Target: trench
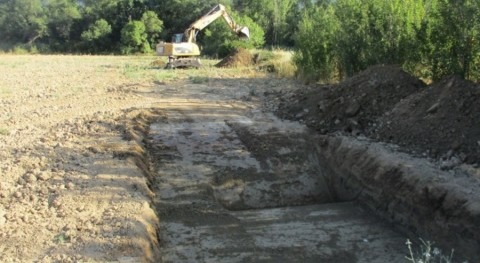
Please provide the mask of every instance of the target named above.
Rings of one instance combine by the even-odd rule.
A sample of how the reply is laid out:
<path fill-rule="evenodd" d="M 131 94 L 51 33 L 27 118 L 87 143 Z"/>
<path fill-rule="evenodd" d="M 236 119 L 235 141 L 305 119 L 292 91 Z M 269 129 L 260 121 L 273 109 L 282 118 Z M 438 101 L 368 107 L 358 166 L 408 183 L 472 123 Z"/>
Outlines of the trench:
<path fill-rule="evenodd" d="M 406 239 L 421 236 L 438 240 L 450 240 L 443 245 L 462 244 L 464 255 L 477 256 L 478 238 L 477 213 L 467 216 L 466 205 L 454 213 L 461 213 L 464 227 L 452 226 L 450 220 L 461 220 L 445 212 L 449 206 L 459 206 L 466 203 L 443 188 L 443 174 L 430 165 L 392 151 L 382 145 L 340 136 L 320 136 L 309 130 L 303 124 L 278 119 L 271 113 L 261 111 L 250 103 L 234 101 L 235 97 L 244 97 L 244 93 L 220 94 L 204 87 L 196 90 L 191 85 L 188 96 L 165 99 L 157 109 L 164 113 L 164 118 L 148 123 L 143 143 L 149 157 L 150 167 L 149 177 L 151 190 L 155 193 L 153 204 L 159 219 L 157 235 L 158 241 L 158 262 L 405 262 L 408 249 L 405 244 Z M 455 198 L 445 202 L 446 192 Z"/>
<path fill-rule="evenodd" d="M 151 188 L 155 195 L 154 205 L 160 222 L 158 232 L 161 262 L 387 262 L 404 262 L 406 237 L 386 223 L 366 211 L 351 197 L 339 196 L 334 184 L 321 166 L 317 154 L 318 148 L 312 143 L 315 139 L 305 127 L 297 123 L 279 120 L 271 114 L 252 109 L 220 103 L 212 105 L 190 103 L 176 103 L 166 110 L 166 119 L 151 124 L 146 142 L 155 176 L 151 181 Z"/>

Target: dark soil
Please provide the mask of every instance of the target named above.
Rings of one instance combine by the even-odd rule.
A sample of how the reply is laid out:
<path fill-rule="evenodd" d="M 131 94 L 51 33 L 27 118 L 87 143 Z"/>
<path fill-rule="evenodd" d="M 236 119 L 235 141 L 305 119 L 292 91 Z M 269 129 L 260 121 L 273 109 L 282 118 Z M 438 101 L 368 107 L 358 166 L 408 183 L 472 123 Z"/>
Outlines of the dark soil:
<path fill-rule="evenodd" d="M 403 150 L 442 160 L 456 158 L 459 162 L 480 163 L 480 85 L 452 76 L 428 86 L 396 66 L 374 66 L 338 84 L 326 85 L 320 85 L 294 91 L 286 91 L 280 94 L 280 104 L 277 112 L 281 117 L 303 121 L 308 125 L 323 134 L 340 133 L 356 136 L 363 135 L 376 140 L 394 143 L 401 146 Z"/>
<path fill-rule="evenodd" d="M 253 64 L 254 61 L 253 56 L 248 50 L 242 48 L 238 48 L 234 50 L 233 51 L 233 52 L 218 63 L 214 66 L 223 68 L 240 67 L 249 66 Z"/>
<path fill-rule="evenodd" d="M 464 80 L 457 76 L 450 76 L 407 98 L 399 103 L 389 112 L 380 118 L 379 123 L 383 124 L 377 130 L 373 130 L 370 134 L 381 140 L 388 141 L 419 151 L 426 152 L 433 157 L 447 159 L 454 155 L 458 156 L 462 162 L 472 163 L 480 162 L 480 85 Z"/>

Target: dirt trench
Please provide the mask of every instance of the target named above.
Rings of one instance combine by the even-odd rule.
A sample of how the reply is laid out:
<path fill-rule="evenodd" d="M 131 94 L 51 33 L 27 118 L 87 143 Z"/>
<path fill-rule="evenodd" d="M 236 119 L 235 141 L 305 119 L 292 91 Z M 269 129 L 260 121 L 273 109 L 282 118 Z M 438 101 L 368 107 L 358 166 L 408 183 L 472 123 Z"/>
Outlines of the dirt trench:
<path fill-rule="evenodd" d="M 480 238 L 478 196 L 473 189 L 479 185 L 477 180 L 458 171 L 452 180 L 452 174 L 436 167 L 433 163 L 398 152 L 394 146 L 341 136 L 319 135 L 298 122 L 284 121 L 259 108 L 260 99 L 247 88 L 228 90 L 208 85 L 186 84 L 179 93 L 179 87 L 166 90 L 165 99 L 153 110 L 161 112 L 161 118 L 141 119 L 139 131 L 141 135 L 135 136 L 145 149 L 148 157 L 141 164 L 147 166 L 150 188 L 155 194 L 153 202 L 159 221 L 157 234 L 158 244 L 158 261 L 166 262 L 405 262 L 408 250 L 405 244 L 407 238 L 432 240 L 444 251 L 454 248 L 457 253 L 456 260 L 477 259 Z"/>
<path fill-rule="evenodd" d="M 206 85 L 186 85 L 180 94 L 176 88 L 166 89 L 165 101 L 158 104 L 151 112 L 141 113 L 126 130 L 126 138 L 138 142 L 145 150 L 146 155 L 139 155 L 137 163 L 149 178 L 150 188 L 155 194 L 153 204 L 159 220 L 157 233 L 153 239 L 158 240 L 158 251 L 157 260 L 161 262 L 319 262 L 404 262 L 406 235 L 359 206 L 357 200 L 337 189 L 344 186 L 333 180 L 329 170 L 322 167 L 318 144 L 319 138 L 300 123 L 279 120 L 272 114 L 261 111 L 258 102 L 248 89 L 226 90 Z"/>

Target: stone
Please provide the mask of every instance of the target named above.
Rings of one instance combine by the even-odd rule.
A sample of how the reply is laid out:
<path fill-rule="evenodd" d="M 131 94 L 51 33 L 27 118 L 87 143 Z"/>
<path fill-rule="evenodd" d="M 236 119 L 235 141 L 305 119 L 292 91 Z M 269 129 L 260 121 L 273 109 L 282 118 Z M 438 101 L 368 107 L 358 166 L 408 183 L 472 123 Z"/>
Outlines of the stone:
<path fill-rule="evenodd" d="M 348 117 L 353 117 L 357 115 L 360 111 L 361 107 L 359 103 L 355 102 L 352 102 L 347 108 L 345 111 L 345 115 Z"/>
<path fill-rule="evenodd" d="M 37 179 L 42 181 L 46 181 L 51 178 L 51 174 L 45 171 L 42 172 L 37 175 Z"/>
<path fill-rule="evenodd" d="M 37 181 L 37 177 L 32 173 L 28 173 L 24 176 L 26 177 L 24 178 L 27 182 L 32 183 Z"/>
<path fill-rule="evenodd" d="M 70 190 L 74 188 L 75 187 L 74 183 L 70 182 L 69 182 L 65 184 L 65 188 L 69 189 Z"/>
<path fill-rule="evenodd" d="M 440 105 L 439 103 L 437 103 L 433 104 L 428 110 L 427 108 L 427 113 L 432 114 L 430 113 L 435 113 L 438 109 Z"/>

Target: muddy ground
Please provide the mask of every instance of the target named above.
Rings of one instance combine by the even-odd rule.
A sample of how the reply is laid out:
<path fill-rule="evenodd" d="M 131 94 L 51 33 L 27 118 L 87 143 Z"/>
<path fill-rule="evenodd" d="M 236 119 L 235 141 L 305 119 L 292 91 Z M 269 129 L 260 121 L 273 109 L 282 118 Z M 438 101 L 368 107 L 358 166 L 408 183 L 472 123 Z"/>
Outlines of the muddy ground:
<path fill-rule="evenodd" d="M 480 145 L 478 129 L 478 86 L 452 77 L 428 86 L 393 67 L 375 67 L 337 86 L 305 86 L 292 80 L 279 79 L 248 69 L 211 69 L 173 73 L 160 70 L 150 64 L 155 58 L 48 56 L 3 56 L 0 61 L 0 172 L 0 262 L 278 262 L 284 260 L 292 262 L 404 262 L 408 251 L 405 245 L 406 238 L 434 240 L 445 251 L 455 247 L 457 260 L 478 260 L 480 207 L 478 162 Z M 280 120 L 274 114 L 293 121 Z"/>

